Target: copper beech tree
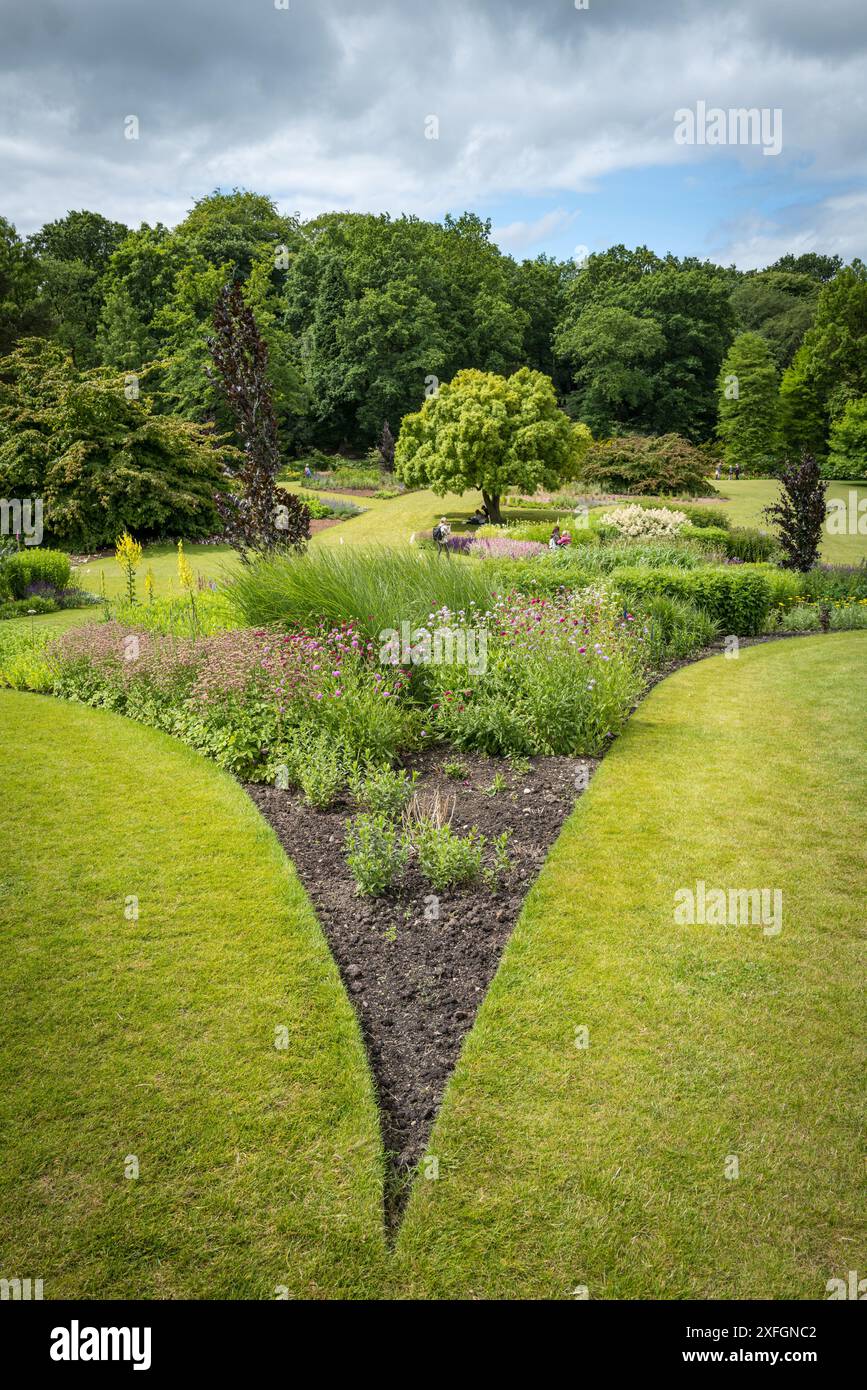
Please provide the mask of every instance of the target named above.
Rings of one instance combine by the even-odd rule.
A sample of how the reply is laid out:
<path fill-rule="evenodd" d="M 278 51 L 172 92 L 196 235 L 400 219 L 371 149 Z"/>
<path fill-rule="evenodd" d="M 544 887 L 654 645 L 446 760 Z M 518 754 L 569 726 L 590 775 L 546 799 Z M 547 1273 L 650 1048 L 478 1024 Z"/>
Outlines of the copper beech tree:
<path fill-rule="evenodd" d="M 242 447 L 238 463 L 230 463 L 225 470 L 232 488 L 215 496 L 227 541 L 238 551 L 243 562 L 277 550 L 301 546 L 310 536 L 310 510 L 293 494 L 277 489 L 276 478 L 281 465 L 277 422 L 267 375 L 268 353 L 253 314 L 244 300 L 241 283 L 236 281 L 221 289 L 214 315 L 214 335 L 207 340 L 215 369 L 209 376 L 220 384 L 235 420 Z"/>

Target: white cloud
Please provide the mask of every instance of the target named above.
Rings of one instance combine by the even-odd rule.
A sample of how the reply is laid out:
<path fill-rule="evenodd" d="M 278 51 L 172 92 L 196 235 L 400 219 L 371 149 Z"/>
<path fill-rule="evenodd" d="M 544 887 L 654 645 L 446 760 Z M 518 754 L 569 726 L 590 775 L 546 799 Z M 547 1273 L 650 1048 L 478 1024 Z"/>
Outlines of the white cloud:
<path fill-rule="evenodd" d="M 713 258 L 724 264 L 734 263 L 742 269 L 757 269 L 769 265 L 788 252 L 797 255 L 812 251 L 840 255 L 845 262 L 865 254 L 865 227 L 867 223 L 867 191 L 830 197 L 814 206 L 791 208 L 775 220 L 751 215 L 727 226 L 728 238 L 714 250 Z"/>
<path fill-rule="evenodd" d="M 579 214 L 558 208 L 529 221 L 523 220 L 515 221 L 501 227 L 495 226 L 492 231 L 492 239 L 504 250 L 511 253 L 520 253 L 530 251 L 543 245 L 554 233 L 562 230 L 573 222 Z"/>
<path fill-rule="evenodd" d="M 26 232 L 74 207 L 91 207 L 130 223 L 179 220 L 194 199 L 219 185 L 254 187 L 304 215 L 337 208 L 432 215 L 519 196 L 550 200 L 550 210 L 499 230 L 505 244 L 515 250 L 538 247 L 549 233 L 563 228 L 563 198 L 594 194 L 606 173 L 679 164 L 686 174 L 721 159 L 755 171 L 772 162 L 790 181 L 794 202 L 804 174 L 853 186 L 867 175 L 863 130 L 867 7 L 853 0 L 770 0 L 763 6 L 738 0 L 721 9 L 693 0 L 663 5 L 631 0 L 578 12 L 564 0 L 379 0 L 292 0 L 289 11 L 225 0 L 152 0 L 145 7 L 100 0 L 62 10 L 48 0 L 0 0 L 0 179 L 3 213 Z M 702 98 L 710 105 L 782 107 L 785 144 L 779 160 L 763 161 L 760 149 L 683 147 L 674 144 L 674 111 Z M 829 197 L 817 213 L 817 231 L 867 251 L 849 210 Z M 775 232 L 745 230 L 730 240 L 746 254 Z M 141 141 L 123 140 L 123 117 L 133 112 L 141 118 Z M 432 113 L 440 119 L 440 139 L 425 140 L 424 121 Z"/>

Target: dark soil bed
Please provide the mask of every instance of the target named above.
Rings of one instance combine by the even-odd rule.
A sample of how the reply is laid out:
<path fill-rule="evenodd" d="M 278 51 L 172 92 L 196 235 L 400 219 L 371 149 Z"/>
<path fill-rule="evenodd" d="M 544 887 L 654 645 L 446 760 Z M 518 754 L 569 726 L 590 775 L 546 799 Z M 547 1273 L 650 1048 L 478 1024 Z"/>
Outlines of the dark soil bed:
<path fill-rule="evenodd" d="M 409 759 L 406 766 L 419 772 L 417 790 L 455 798 L 452 828 L 462 835 L 475 825 L 490 840 L 510 829 L 510 871 L 495 889 L 484 884 L 443 892 L 437 897 L 412 863 L 402 887 L 383 898 L 358 897 L 342 853 L 346 818 L 356 809 L 349 798 L 325 812 L 309 809 L 295 792 L 251 784 L 246 790 L 279 837 L 314 905 L 359 1018 L 379 1094 L 383 1135 L 399 1196 L 401 1181 L 421 1159 L 446 1083 L 488 987 L 526 895 L 578 794 L 598 764 L 593 758 L 535 757 L 525 772 L 507 760 L 450 752 L 439 747 Z M 448 779 L 442 768 L 449 762 L 460 762 L 467 771 L 463 780 Z M 497 772 L 506 782 L 505 790 L 486 796 Z"/>

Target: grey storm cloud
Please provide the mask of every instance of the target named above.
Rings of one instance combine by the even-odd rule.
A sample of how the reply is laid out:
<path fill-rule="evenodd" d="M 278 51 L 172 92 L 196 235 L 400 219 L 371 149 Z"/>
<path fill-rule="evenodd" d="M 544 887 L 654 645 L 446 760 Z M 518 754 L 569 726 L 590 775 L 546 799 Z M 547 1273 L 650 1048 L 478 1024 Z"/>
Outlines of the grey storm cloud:
<path fill-rule="evenodd" d="M 246 186 L 270 193 L 284 209 L 308 216 L 333 207 L 438 215 L 489 198 L 586 192 L 606 172 L 706 158 L 672 142 L 673 111 L 702 99 L 713 105 L 780 107 L 784 113 L 784 161 L 830 183 L 824 216 L 832 231 L 838 211 L 832 197 L 863 188 L 867 7 L 859 0 L 769 0 L 713 5 L 704 0 L 590 0 L 586 11 L 565 0 L 290 0 L 284 9 L 271 0 L 119 0 L 0 0 L 0 174 L 4 214 L 26 232 L 74 207 L 91 207 L 127 222 L 179 220 L 194 199 L 216 187 Z M 424 122 L 431 114 L 439 120 L 439 139 L 425 139 Z M 124 119 L 138 117 L 139 140 L 124 138 Z M 532 227 L 515 223 L 515 244 L 532 240 Z M 727 152 L 748 164 L 758 151 Z"/>

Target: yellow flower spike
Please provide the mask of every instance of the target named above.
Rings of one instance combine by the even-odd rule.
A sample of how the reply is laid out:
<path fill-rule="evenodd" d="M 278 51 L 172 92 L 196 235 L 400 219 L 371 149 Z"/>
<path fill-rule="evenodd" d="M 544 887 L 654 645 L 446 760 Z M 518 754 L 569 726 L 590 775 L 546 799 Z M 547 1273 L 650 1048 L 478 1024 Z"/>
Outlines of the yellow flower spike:
<path fill-rule="evenodd" d="M 178 558 L 177 562 L 178 576 L 181 587 L 192 593 L 195 582 L 195 577 L 191 566 L 184 553 L 182 540 L 178 540 Z"/>
<path fill-rule="evenodd" d="M 142 546 L 126 531 L 116 540 L 115 554 L 116 560 L 122 569 L 126 578 L 127 599 L 130 604 L 135 604 L 136 600 L 135 587 L 135 575 L 142 558 Z"/>

